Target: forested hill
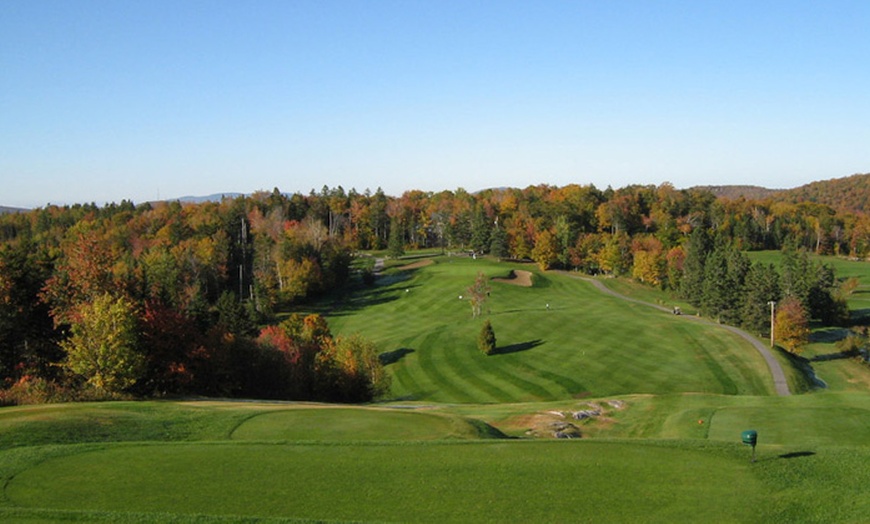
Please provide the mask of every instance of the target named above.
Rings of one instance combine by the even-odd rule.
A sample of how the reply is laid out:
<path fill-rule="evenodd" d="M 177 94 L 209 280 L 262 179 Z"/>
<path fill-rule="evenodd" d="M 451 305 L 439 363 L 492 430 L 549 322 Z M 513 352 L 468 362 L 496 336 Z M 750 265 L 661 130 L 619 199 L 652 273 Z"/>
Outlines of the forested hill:
<path fill-rule="evenodd" d="M 870 211 L 870 173 L 865 174 L 858 174 L 841 178 L 815 182 L 777 194 L 776 200 L 783 200 L 791 203 L 812 202 L 827 205 L 838 211 L 845 212 L 856 212 L 865 213 Z"/>
<path fill-rule="evenodd" d="M 732 200 L 737 200 L 742 198 L 746 200 L 767 200 L 797 204 L 804 202 L 809 202 L 826 205 L 839 212 L 852 213 L 867 213 L 870 209 L 870 173 L 866 174 L 858 174 L 841 178 L 813 182 L 796 188 L 788 189 L 771 189 L 758 186 L 744 185 L 704 186 L 697 186 L 692 189 L 711 193 L 717 197 Z"/>
<path fill-rule="evenodd" d="M 734 200 L 741 198 L 749 200 L 761 200 L 769 198 L 775 198 L 776 195 L 784 193 L 784 190 L 770 189 L 758 186 L 742 185 L 729 185 L 725 186 L 697 186 L 691 189 L 710 192 L 717 197 L 726 198 Z"/>

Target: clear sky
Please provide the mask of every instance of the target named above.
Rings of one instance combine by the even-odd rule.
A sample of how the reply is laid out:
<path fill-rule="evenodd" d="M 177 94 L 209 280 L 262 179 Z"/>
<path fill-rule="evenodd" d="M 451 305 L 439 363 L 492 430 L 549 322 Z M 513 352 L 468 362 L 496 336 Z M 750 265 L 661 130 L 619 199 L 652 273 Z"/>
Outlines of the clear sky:
<path fill-rule="evenodd" d="M 0 205 L 37 206 L 53 203 L 141 201 L 216 193 L 279 189 L 307 193 L 325 186 L 400 194 L 406 190 L 480 189 L 501 186 L 593 184 L 600 188 L 669 182 L 676 186 L 746 184 L 783 188 L 870 171 L 870 1 L 662 1 L 288 0 L 274 1 L 2 0 L 0 4 Z"/>

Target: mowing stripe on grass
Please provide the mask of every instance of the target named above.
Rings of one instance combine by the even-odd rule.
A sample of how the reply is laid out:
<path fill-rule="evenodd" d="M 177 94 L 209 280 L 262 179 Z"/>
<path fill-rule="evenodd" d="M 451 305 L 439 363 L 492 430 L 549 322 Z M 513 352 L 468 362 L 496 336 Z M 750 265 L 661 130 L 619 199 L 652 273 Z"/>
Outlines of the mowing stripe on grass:
<path fill-rule="evenodd" d="M 431 397 L 432 400 L 441 400 L 449 402 L 475 402 L 478 398 L 471 395 L 470 391 L 461 387 L 443 373 L 442 368 L 438 361 L 442 360 L 439 356 L 436 360 L 436 353 L 443 350 L 434 343 L 438 338 L 437 332 L 435 333 L 429 333 L 425 335 L 421 346 L 426 348 L 419 351 L 419 362 L 421 369 L 432 383 L 437 384 L 439 389 Z"/>

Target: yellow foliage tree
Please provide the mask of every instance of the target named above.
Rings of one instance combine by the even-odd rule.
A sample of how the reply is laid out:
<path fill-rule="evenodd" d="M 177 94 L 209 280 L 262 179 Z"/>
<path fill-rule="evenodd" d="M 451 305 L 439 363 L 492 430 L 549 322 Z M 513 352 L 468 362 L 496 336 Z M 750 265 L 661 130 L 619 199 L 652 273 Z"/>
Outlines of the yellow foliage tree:
<path fill-rule="evenodd" d="M 776 311 L 774 332 L 777 342 L 788 351 L 794 354 L 799 354 L 803 347 L 809 340 L 810 332 L 808 314 L 798 298 L 790 296 L 781 301 Z"/>

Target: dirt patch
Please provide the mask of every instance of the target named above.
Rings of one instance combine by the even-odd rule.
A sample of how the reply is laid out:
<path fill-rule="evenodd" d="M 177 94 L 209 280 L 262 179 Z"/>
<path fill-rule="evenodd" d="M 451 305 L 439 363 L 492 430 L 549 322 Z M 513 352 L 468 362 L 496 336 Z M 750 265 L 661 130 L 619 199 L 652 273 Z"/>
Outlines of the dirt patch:
<path fill-rule="evenodd" d="M 612 427 L 616 422 L 611 415 L 617 411 L 621 411 L 628 407 L 623 400 L 605 400 L 607 401 L 588 402 L 577 404 L 572 408 L 567 409 L 551 410 L 516 416 L 510 419 L 510 424 L 518 429 L 523 428 L 525 437 L 544 439 L 559 439 L 582 438 L 596 435 Z"/>
<path fill-rule="evenodd" d="M 413 263 L 401 266 L 396 269 L 404 271 L 407 270 L 411 270 L 421 268 L 432 264 L 434 260 L 430 259 L 424 259 L 426 260 L 421 260 Z"/>
<path fill-rule="evenodd" d="M 506 283 L 523 287 L 532 287 L 532 272 L 521 270 L 512 270 L 507 278 L 492 278 L 493 281 Z"/>

